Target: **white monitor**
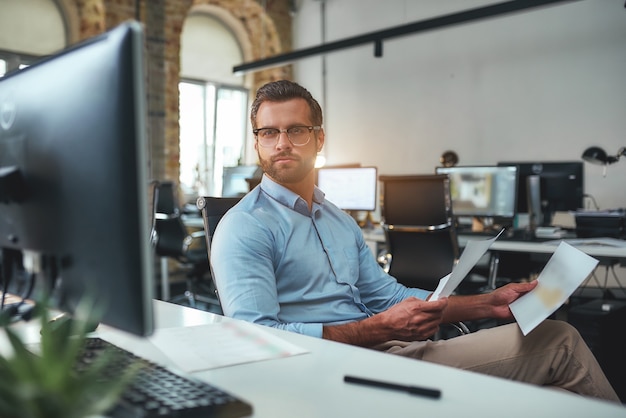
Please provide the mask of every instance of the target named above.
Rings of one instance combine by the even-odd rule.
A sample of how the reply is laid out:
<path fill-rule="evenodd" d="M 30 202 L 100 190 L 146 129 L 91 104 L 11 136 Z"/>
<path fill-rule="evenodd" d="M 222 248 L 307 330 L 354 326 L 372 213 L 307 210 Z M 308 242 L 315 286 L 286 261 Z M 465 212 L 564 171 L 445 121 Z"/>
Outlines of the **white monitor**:
<path fill-rule="evenodd" d="M 341 209 L 348 211 L 375 211 L 377 203 L 377 167 L 324 167 L 318 169 L 317 180 L 318 187 L 325 193 L 325 198 Z"/>

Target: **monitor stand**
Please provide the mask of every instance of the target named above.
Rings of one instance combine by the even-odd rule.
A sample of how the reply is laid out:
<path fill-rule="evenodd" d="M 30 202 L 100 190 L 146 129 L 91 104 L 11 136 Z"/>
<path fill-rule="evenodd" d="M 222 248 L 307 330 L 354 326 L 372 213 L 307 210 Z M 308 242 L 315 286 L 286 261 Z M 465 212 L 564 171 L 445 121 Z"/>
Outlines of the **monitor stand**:
<path fill-rule="evenodd" d="M 373 229 L 374 227 L 374 223 L 371 211 L 367 211 L 366 214 L 365 218 L 363 219 L 359 225 L 364 229 Z"/>
<path fill-rule="evenodd" d="M 493 223 L 493 219 L 488 217 L 481 217 L 473 216 L 472 219 L 471 230 L 476 233 L 483 232 L 491 230 Z"/>

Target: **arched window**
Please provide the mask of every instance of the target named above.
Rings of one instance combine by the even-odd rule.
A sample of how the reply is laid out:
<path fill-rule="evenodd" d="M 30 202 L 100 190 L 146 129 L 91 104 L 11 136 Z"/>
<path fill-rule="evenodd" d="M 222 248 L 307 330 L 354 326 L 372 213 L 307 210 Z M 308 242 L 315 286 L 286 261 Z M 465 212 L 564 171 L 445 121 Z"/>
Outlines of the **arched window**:
<path fill-rule="evenodd" d="M 239 165 L 244 159 L 247 118 L 248 91 L 243 85 L 243 77 L 232 75 L 232 67 L 243 61 L 241 49 L 232 33 L 221 21 L 206 13 L 191 13 L 184 22 L 181 38 L 181 81 L 179 85 L 180 103 L 180 184 L 185 194 L 190 196 L 222 194 L 222 177 L 224 167 Z"/>

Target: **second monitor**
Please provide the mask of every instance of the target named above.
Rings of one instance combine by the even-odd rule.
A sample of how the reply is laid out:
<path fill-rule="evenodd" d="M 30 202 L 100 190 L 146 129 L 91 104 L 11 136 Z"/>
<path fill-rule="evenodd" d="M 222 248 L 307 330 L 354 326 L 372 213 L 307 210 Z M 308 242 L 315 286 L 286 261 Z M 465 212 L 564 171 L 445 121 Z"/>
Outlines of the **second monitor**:
<path fill-rule="evenodd" d="M 516 211 L 517 182 L 518 166 L 455 166 L 453 167 L 436 167 L 436 174 L 447 174 L 450 179 L 450 186 L 453 212 L 456 217 L 485 218 L 492 218 L 493 222 L 512 224 Z"/>

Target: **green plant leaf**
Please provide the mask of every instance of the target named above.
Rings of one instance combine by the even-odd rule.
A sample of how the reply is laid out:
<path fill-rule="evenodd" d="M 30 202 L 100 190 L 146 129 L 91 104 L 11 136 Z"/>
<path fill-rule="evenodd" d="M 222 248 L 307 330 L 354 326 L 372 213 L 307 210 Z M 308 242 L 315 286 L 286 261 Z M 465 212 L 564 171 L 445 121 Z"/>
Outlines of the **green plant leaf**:
<path fill-rule="evenodd" d="M 0 356 L 0 418 L 82 418 L 86 416 L 101 414 L 114 405 L 122 392 L 136 375 L 139 366 L 128 367 L 118 376 L 108 378 L 111 362 L 115 361 L 115 352 L 105 353 L 81 371 L 77 371 L 77 363 L 83 349 L 87 335 L 94 323 L 96 310 L 88 308 L 88 302 L 76 310 L 75 316 L 51 321 L 46 300 L 38 303 L 35 309 L 41 325 L 41 338 L 38 354 L 33 354 L 20 338 L 18 334 L 11 329 L 10 323 L 2 322 L 2 327 L 8 338 L 13 352 L 11 356 Z"/>

